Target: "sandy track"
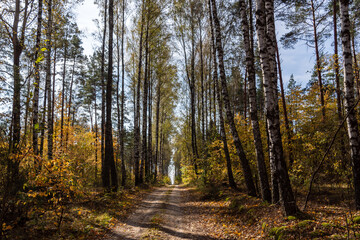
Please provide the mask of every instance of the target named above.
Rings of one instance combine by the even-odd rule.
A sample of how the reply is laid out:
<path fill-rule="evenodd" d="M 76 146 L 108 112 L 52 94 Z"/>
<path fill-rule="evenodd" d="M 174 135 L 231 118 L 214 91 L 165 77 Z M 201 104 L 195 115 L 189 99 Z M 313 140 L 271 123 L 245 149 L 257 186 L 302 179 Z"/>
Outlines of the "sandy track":
<path fill-rule="evenodd" d="M 208 236 L 210 229 L 207 229 L 202 226 L 200 216 L 195 212 L 189 212 L 186 208 L 184 195 L 188 189 L 182 187 L 177 186 L 173 187 L 161 187 L 156 189 L 146 197 L 132 214 L 128 218 L 128 219 L 114 227 L 105 239 L 109 240 L 126 239 L 124 240 L 147 239 L 168 239 L 172 240 L 185 239 L 215 239 Z"/>

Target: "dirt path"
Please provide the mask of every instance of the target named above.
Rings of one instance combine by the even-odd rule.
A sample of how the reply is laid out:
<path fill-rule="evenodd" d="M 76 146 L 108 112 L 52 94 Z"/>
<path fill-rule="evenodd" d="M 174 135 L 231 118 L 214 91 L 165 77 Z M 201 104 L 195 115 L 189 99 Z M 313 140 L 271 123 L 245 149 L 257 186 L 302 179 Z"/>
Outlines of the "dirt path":
<path fill-rule="evenodd" d="M 106 239 L 108 240 L 123 239 L 129 240 L 142 239 L 169 239 L 173 240 L 182 239 L 216 239 L 207 235 L 211 232 L 211 228 L 204 227 L 202 223 L 201 215 L 193 211 L 188 211 L 186 204 L 186 198 L 188 189 L 182 187 L 176 186 L 174 187 L 161 187 L 156 189 L 151 193 L 147 197 L 129 217 L 126 221 L 115 226 Z"/>

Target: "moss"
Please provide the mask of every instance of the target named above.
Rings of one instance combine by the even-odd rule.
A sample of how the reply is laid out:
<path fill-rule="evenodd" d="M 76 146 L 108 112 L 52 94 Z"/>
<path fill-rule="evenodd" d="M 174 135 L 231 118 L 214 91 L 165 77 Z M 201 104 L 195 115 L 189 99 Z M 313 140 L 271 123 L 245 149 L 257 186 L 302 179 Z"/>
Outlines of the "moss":
<path fill-rule="evenodd" d="M 112 218 L 108 213 L 103 213 L 103 214 L 96 216 L 94 220 L 95 220 L 95 222 L 102 226 L 104 226 L 108 224 Z"/>
<path fill-rule="evenodd" d="M 229 205 L 229 209 L 235 212 L 240 213 L 244 211 L 245 210 L 245 206 L 242 205 L 242 200 L 238 198 L 234 198 L 236 199 L 232 199 Z"/>
<path fill-rule="evenodd" d="M 360 222 L 360 216 L 356 216 L 353 218 L 353 222 L 359 224 Z"/>
<path fill-rule="evenodd" d="M 311 236 L 314 237 L 320 237 L 325 235 L 327 234 L 323 231 L 319 229 L 317 229 L 311 232 L 310 233 Z"/>
<path fill-rule="evenodd" d="M 330 223 L 325 222 L 321 224 L 324 228 L 328 229 L 334 227 L 334 225 Z"/>
<path fill-rule="evenodd" d="M 296 225 L 300 228 L 305 228 L 310 225 L 311 222 L 312 224 L 313 220 L 305 220 L 300 222 Z"/>
<path fill-rule="evenodd" d="M 287 229 L 287 226 L 282 226 L 280 227 L 275 227 L 271 228 L 269 232 L 269 236 L 275 237 L 273 238 L 276 240 L 281 240 Z"/>
<path fill-rule="evenodd" d="M 294 220 L 298 219 L 294 216 L 289 216 L 288 215 L 287 220 L 291 220 L 289 221 Z"/>

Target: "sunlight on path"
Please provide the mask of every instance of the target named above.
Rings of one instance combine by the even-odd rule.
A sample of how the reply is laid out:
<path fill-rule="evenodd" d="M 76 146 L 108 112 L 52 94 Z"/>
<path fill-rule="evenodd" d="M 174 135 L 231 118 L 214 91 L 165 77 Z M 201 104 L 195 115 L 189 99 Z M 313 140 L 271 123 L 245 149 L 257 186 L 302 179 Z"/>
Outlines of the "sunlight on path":
<path fill-rule="evenodd" d="M 170 181 L 171 179 L 171 184 L 174 185 L 175 183 L 175 167 L 174 163 L 173 158 L 171 158 L 170 163 L 168 169 L 169 175 Z"/>
<path fill-rule="evenodd" d="M 120 223 L 115 227 L 111 231 L 105 239 L 109 240 L 126 239 L 124 240 L 147 239 L 164 239 L 169 240 L 192 239 L 214 239 L 206 235 L 210 232 L 205 229 L 198 229 L 197 224 L 200 220 L 185 210 L 185 206 L 184 193 L 189 189 L 178 186 L 172 186 L 170 187 L 161 187 L 156 189 L 151 193 L 148 196 L 129 217 L 126 221 Z"/>

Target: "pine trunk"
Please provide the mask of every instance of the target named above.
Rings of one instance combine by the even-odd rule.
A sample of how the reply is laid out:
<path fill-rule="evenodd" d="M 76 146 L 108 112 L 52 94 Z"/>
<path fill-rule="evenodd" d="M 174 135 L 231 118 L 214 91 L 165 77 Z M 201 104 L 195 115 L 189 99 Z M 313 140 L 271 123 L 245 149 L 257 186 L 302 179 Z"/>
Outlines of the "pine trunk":
<path fill-rule="evenodd" d="M 114 27 L 113 12 L 113 0 L 109 0 L 109 48 L 108 71 L 108 75 L 106 89 L 106 113 L 105 136 L 105 167 L 104 171 L 108 171 L 104 175 L 108 175 L 105 180 L 106 180 L 103 184 L 105 188 L 109 188 L 111 183 L 111 191 L 117 191 L 118 185 L 116 168 L 114 158 L 113 142 L 112 129 L 112 94 L 113 72 L 113 31 Z"/>
<path fill-rule="evenodd" d="M 39 126 L 39 113 L 38 115 L 39 107 L 39 100 L 40 78 L 40 61 L 37 60 L 40 56 L 40 44 L 41 40 L 42 18 L 42 14 L 43 2 L 44 1 L 40 0 L 38 2 L 38 17 L 36 39 L 35 52 L 35 56 L 34 61 L 35 59 L 34 70 L 35 80 L 34 85 L 33 110 L 33 134 L 32 138 L 33 142 L 33 150 L 35 155 L 38 155 L 39 151 L 38 146 L 38 135 L 40 127 Z M 37 169 L 39 169 L 39 164 L 37 161 L 36 166 L 37 164 Z"/>
<path fill-rule="evenodd" d="M 280 84 L 281 96 L 283 106 L 283 110 L 285 126 L 287 138 L 288 145 L 289 163 L 289 168 L 291 169 L 292 166 L 294 161 L 292 150 L 292 131 L 291 131 L 289 122 L 288 118 L 286 101 L 282 75 L 281 65 L 279 52 L 277 42 L 276 45 L 276 53 L 277 63 L 279 74 L 279 80 Z"/>
<path fill-rule="evenodd" d="M 142 111 L 143 109 L 142 122 L 142 159 L 141 163 L 140 178 L 142 184 L 144 181 L 144 172 L 145 174 L 145 181 L 149 180 L 148 179 L 148 170 L 149 164 L 148 166 L 147 137 L 147 111 L 148 89 L 148 66 L 149 44 L 149 12 L 147 12 L 147 21 L 145 41 L 145 66 L 144 70 L 145 74 L 144 76 L 143 95 L 143 106 Z"/>
<path fill-rule="evenodd" d="M 121 102 L 121 125 L 120 146 L 120 151 L 121 165 L 122 179 L 121 183 L 124 188 L 126 185 L 126 172 L 125 164 L 124 143 L 124 139 L 125 135 L 124 126 L 124 122 L 125 112 L 124 114 L 125 106 L 125 95 L 124 91 L 125 85 L 124 87 L 125 72 L 124 51 L 124 45 L 125 25 L 125 0 L 123 0 L 122 9 L 122 29 L 121 36 L 122 34 L 121 43 L 121 51 L 122 71 L 122 81 Z"/>
<path fill-rule="evenodd" d="M 157 87 L 157 91 L 156 96 L 157 94 L 156 103 L 156 117 L 155 136 L 155 165 L 154 178 L 155 182 L 157 180 L 158 168 L 159 148 L 159 131 L 160 113 L 161 87 L 161 82 L 160 78 L 158 78 Z"/>
<path fill-rule="evenodd" d="M 140 128 L 139 124 L 140 120 L 140 98 L 141 80 L 142 64 L 143 42 L 144 19 L 144 17 L 145 5 L 144 0 L 142 2 L 142 7 L 141 28 L 140 34 L 139 49 L 139 56 L 138 71 L 138 75 L 136 99 L 136 109 L 134 123 L 134 150 L 135 172 L 135 185 L 138 186 L 141 182 L 140 174 L 139 170 L 140 158 Z"/>
<path fill-rule="evenodd" d="M 322 80 L 322 69 L 320 56 L 317 30 L 317 26 L 316 21 L 314 4 L 313 0 L 311 0 L 312 17 L 313 23 L 314 41 L 315 45 L 316 61 L 318 80 L 320 95 L 321 106 L 322 114 L 322 118 L 324 122 L 326 114 L 324 95 L 324 92 Z"/>
<path fill-rule="evenodd" d="M 52 105 L 52 96 L 51 75 L 51 55 L 52 41 L 51 37 L 52 33 L 52 0 L 48 0 L 48 18 L 46 36 L 47 40 L 47 44 L 46 48 L 47 48 L 46 70 L 46 81 L 48 93 L 48 108 L 47 115 L 48 143 L 48 159 L 51 160 L 53 156 L 53 119 L 52 114 L 53 110 Z"/>
<path fill-rule="evenodd" d="M 220 128 L 222 141 L 223 143 L 223 148 L 227 165 L 228 178 L 229 182 L 229 186 L 235 189 L 236 189 L 236 184 L 234 180 L 231 163 L 231 160 L 228 147 L 226 134 L 225 125 L 223 114 L 223 103 L 221 99 L 220 87 L 218 81 L 218 74 L 217 72 L 218 66 L 216 58 L 216 53 L 215 42 L 213 26 L 213 20 L 211 12 L 211 8 L 210 1 L 209 2 L 209 21 L 211 33 L 211 47 L 213 56 L 212 61 L 213 59 L 213 81 L 216 87 L 217 93 L 216 92 L 217 101 L 219 108 Z"/>
<path fill-rule="evenodd" d="M 101 106 L 101 162 L 102 170 L 101 174 L 103 183 L 107 181 L 106 178 L 107 178 L 104 174 L 108 171 L 103 171 L 103 169 L 107 167 L 105 167 L 105 115 L 106 117 L 105 108 L 106 101 L 105 98 L 105 46 L 106 42 L 107 22 L 107 16 L 108 2 L 109 1 L 105 0 L 104 5 L 104 25 L 102 42 L 101 59 L 101 84 L 102 92 L 101 99 L 102 97 Z"/>

